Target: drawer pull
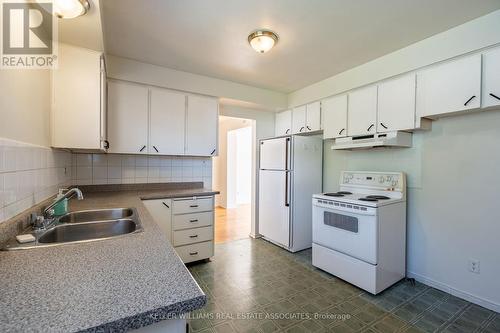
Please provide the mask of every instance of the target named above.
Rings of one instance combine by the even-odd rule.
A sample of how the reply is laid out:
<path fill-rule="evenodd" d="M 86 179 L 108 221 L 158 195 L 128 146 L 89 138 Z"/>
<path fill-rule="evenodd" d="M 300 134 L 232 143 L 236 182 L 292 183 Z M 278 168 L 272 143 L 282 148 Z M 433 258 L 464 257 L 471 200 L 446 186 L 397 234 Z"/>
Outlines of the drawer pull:
<path fill-rule="evenodd" d="M 192 238 L 196 238 L 199 236 L 197 235 L 191 235 L 188 237 Z"/>
<path fill-rule="evenodd" d="M 161 203 L 168 208 L 171 208 L 164 202 Z"/>
<path fill-rule="evenodd" d="M 191 256 L 198 255 L 198 254 L 197 250 L 196 252 L 191 252 L 189 253 Z"/>
<path fill-rule="evenodd" d="M 191 219 L 190 222 L 195 223 L 193 222 L 198 222 L 198 219 Z"/>
<path fill-rule="evenodd" d="M 198 208 L 198 205 L 191 205 L 188 207 L 193 208 Z"/>

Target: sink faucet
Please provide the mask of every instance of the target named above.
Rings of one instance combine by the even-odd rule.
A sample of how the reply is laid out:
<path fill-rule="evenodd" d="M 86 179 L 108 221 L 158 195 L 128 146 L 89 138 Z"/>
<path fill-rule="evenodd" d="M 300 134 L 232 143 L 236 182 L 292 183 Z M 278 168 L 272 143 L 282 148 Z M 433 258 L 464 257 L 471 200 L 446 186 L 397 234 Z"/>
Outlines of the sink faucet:
<path fill-rule="evenodd" d="M 83 200 L 83 194 L 80 189 L 79 189 L 75 187 L 68 190 L 67 190 L 65 194 L 48 206 L 44 209 L 43 214 L 44 218 L 52 218 L 54 214 L 54 207 L 60 202 L 65 199 L 70 199 L 76 194 L 78 200 Z"/>
<path fill-rule="evenodd" d="M 65 199 L 71 199 L 75 194 L 78 200 L 83 200 L 83 194 L 80 189 L 75 187 L 68 190 L 60 198 L 56 200 L 45 208 L 41 216 L 36 216 L 34 213 L 31 217 L 31 221 L 35 230 L 45 229 L 51 225 L 55 221 L 54 214 L 54 207 L 60 202 Z"/>

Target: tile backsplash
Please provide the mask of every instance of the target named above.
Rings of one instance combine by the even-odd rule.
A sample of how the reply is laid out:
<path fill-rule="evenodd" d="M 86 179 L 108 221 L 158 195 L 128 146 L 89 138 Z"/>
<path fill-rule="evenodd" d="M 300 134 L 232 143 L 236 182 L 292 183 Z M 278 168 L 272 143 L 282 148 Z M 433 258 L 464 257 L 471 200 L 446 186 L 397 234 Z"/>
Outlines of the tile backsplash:
<path fill-rule="evenodd" d="M 67 187 L 72 184 L 71 177 L 71 153 L 63 151 L 58 151 L 45 147 L 38 146 L 0 138 L 0 222 L 6 220 L 43 201 L 56 193 L 59 188 Z"/>
<path fill-rule="evenodd" d="M 203 181 L 205 187 L 211 188 L 212 184 L 212 159 L 209 157 L 202 157 L 156 156 L 109 154 L 73 154 L 72 160 L 73 170 L 72 168 L 73 181 L 75 185 L 108 184 L 155 183 Z"/>
<path fill-rule="evenodd" d="M 0 138 L 0 222 L 7 220 L 52 196 L 57 193 L 58 189 L 76 185 L 119 184 L 145 183 L 190 182 L 203 182 L 205 187 L 212 188 L 212 159 L 208 157 L 199 158 L 193 157 L 155 156 L 108 154 L 77 154 Z"/>

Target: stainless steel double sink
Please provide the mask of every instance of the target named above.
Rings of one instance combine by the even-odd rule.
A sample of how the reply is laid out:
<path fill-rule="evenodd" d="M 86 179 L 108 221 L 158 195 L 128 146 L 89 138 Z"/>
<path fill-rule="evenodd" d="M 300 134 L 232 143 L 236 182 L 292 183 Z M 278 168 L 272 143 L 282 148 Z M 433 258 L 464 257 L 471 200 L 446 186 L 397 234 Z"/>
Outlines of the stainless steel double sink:
<path fill-rule="evenodd" d="M 137 212 L 135 208 L 116 208 L 114 209 L 104 209 L 79 211 L 71 212 L 56 219 L 52 226 L 45 230 L 29 230 L 25 232 L 33 235 L 36 240 L 30 243 L 18 243 L 14 238 L 3 250 L 12 250 L 25 249 L 50 246 L 78 242 L 86 242 L 113 238 L 143 231 L 142 226 Z"/>

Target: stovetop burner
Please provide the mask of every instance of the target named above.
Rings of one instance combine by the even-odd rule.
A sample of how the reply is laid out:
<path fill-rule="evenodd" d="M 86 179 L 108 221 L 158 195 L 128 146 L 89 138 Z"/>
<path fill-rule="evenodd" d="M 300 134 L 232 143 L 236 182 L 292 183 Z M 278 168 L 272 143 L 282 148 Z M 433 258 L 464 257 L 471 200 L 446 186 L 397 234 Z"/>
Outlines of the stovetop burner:
<path fill-rule="evenodd" d="M 365 198 L 360 198 L 357 200 L 364 201 L 372 202 L 376 202 L 379 200 L 375 198 L 363 197 Z"/>
<path fill-rule="evenodd" d="M 381 195 L 369 195 L 367 196 L 366 197 L 366 198 L 373 199 L 382 200 L 386 200 L 390 199 L 389 197 Z"/>
<path fill-rule="evenodd" d="M 352 194 L 351 192 L 345 191 L 341 191 L 337 192 L 329 193 L 324 193 L 325 196 L 336 197 L 343 197 L 343 196 Z"/>

